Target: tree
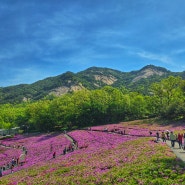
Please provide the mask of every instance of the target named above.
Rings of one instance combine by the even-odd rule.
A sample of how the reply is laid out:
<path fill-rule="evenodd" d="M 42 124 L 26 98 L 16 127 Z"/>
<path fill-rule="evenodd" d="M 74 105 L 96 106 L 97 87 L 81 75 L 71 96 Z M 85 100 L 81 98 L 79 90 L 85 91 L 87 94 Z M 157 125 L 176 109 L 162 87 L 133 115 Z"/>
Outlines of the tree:
<path fill-rule="evenodd" d="M 40 100 L 27 106 L 26 113 L 28 119 L 28 123 L 25 124 L 28 124 L 33 128 L 40 131 L 48 131 L 53 129 L 54 125 L 53 121 L 52 123 L 51 115 L 49 109 L 50 101 L 48 100 Z"/>
<path fill-rule="evenodd" d="M 145 117 L 147 114 L 147 106 L 144 96 L 140 94 L 134 93 L 129 94 L 131 95 L 131 111 L 132 115 L 131 119 L 139 119 Z"/>
<path fill-rule="evenodd" d="M 160 82 L 152 84 L 151 89 L 151 94 L 155 97 L 156 103 L 156 104 L 158 107 L 159 111 L 161 115 L 166 113 L 165 112 L 168 110 L 169 106 L 172 111 L 172 106 L 179 103 L 176 102 L 180 102 L 183 98 L 183 95 L 181 87 L 182 80 L 180 77 L 176 77 L 170 76 L 168 78 L 164 79 Z"/>

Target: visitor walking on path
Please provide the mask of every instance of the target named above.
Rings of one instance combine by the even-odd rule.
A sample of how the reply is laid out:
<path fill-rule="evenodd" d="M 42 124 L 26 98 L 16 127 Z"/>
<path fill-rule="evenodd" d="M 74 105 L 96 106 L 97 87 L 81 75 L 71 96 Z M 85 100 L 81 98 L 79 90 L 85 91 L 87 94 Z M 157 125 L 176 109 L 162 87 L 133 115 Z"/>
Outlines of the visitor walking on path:
<path fill-rule="evenodd" d="M 175 146 L 176 136 L 175 135 L 171 130 L 170 135 L 171 147 L 174 147 Z"/>
<path fill-rule="evenodd" d="M 178 138 L 179 148 L 181 149 L 182 148 L 182 144 L 183 134 L 179 133 L 178 134 Z"/>
<path fill-rule="evenodd" d="M 166 133 L 166 137 L 168 141 L 169 139 L 169 131 L 167 129 Z"/>
<path fill-rule="evenodd" d="M 159 140 L 159 132 L 157 130 L 156 134 L 156 138 L 158 142 Z"/>
<path fill-rule="evenodd" d="M 163 142 L 166 142 L 166 139 L 165 134 L 166 133 L 162 132 L 161 137 Z"/>
<path fill-rule="evenodd" d="M 171 146 L 171 142 L 168 140 L 167 139 L 166 144 L 170 147 L 171 147 L 171 150 L 172 150 L 177 157 L 178 158 L 182 160 L 184 163 L 185 161 L 185 151 L 184 151 L 181 149 L 179 149 L 178 144 L 176 147 L 172 147 Z"/>

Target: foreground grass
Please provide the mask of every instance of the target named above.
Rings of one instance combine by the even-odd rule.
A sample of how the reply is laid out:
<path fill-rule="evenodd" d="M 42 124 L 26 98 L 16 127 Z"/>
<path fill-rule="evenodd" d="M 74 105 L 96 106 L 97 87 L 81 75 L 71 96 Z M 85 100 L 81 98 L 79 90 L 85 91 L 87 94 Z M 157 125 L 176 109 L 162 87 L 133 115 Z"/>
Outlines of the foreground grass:
<path fill-rule="evenodd" d="M 145 185 L 168 185 L 177 184 L 181 185 L 185 184 L 184 163 L 177 159 L 176 157 L 166 145 L 162 143 L 156 143 L 151 140 L 151 138 L 139 138 L 139 139 L 128 141 L 114 148 L 106 150 L 97 151 L 89 155 L 87 152 L 75 153 L 65 159 L 61 157 L 46 163 L 42 163 L 32 167 L 1 178 L 0 180 L 0 184 L 7 185 L 19 184 L 20 185 L 39 185 L 53 184 L 76 185 L 78 184 L 83 185 L 87 184 L 92 185 L 117 185 L 121 184 L 128 185 L 136 184 Z"/>

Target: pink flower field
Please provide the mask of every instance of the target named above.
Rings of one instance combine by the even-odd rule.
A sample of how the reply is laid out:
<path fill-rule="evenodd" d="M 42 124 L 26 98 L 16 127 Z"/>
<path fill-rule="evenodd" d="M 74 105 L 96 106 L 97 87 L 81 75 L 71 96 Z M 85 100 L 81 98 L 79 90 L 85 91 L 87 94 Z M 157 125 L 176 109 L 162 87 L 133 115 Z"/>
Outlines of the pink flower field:
<path fill-rule="evenodd" d="M 20 135 L 13 137 L 15 138 L 7 139 L 3 140 L 1 143 L 2 144 L 8 147 L 9 148 L 2 147 L 4 151 L 0 153 L 0 166 L 4 166 L 2 165 L 5 164 L 9 163 L 12 159 L 13 158 L 17 158 L 23 153 L 22 148 L 22 146 L 26 147 L 27 151 L 26 160 L 24 166 L 19 166 L 14 168 L 15 171 L 19 170 L 23 168 L 26 168 L 35 164 L 42 161 L 47 161 L 51 159 L 52 159 L 52 155 L 54 151 L 57 151 L 57 155 L 62 154 L 64 148 L 70 144 L 70 141 L 62 134 L 49 134 L 51 135 L 46 134 L 42 134 L 42 135 L 26 137 Z M 9 173 L 8 169 L 4 174 Z"/>
<path fill-rule="evenodd" d="M 121 124 L 106 125 L 102 126 L 92 127 L 91 130 L 77 130 L 66 133 L 77 142 L 78 148 L 72 152 L 63 155 L 63 149 L 71 144 L 71 140 L 62 133 L 48 134 L 42 134 L 35 136 L 24 137 L 20 135 L 10 139 L 3 140 L 1 144 L 8 146 L 7 148 L 0 146 L 0 153 L 1 165 L 15 157 L 20 155 L 22 151 L 18 146 L 24 145 L 28 151 L 25 164 L 14 168 L 14 173 L 12 174 L 7 170 L 0 179 L 0 184 L 16 185 L 19 184 L 63 184 L 67 185 L 86 184 L 94 184 L 98 185 L 117 184 L 180 184 L 185 181 L 184 167 L 184 163 L 177 159 L 174 154 L 166 144 L 161 142 L 159 143 L 154 142 L 155 138 L 155 132 L 158 130 L 171 130 L 184 132 L 183 127 L 173 127 L 175 126 L 162 127 L 158 125 L 153 125 L 149 127 L 144 124 L 137 124 L 119 123 Z M 148 138 L 150 129 L 153 131 L 153 136 Z M 55 150 L 56 154 L 56 158 L 53 159 L 52 155 Z M 126 130 L 126 134 L 122 135 L 119 131 L 123 131 Z M 108 130 L 108 132 L 104 132 L 105 126 Z"/>
<path fill-rule="evenodd" d="M 152 131 L 152 136 L 155 136 L 157 131 L 161 132 L 167 130 L 172 131 L 185 133 L 185 127 L 184 125 L 178 126 L 170 125 L 162 126 L 156 123 L 147 123 L 149 124 L 143 123 L 138 120 L 139 121 L 125 122 L 116 124 L 112 124 L 100 126 L 93 127 L 90 129 L 98 131 L 104 131 L 105 129 L 109 132 L 115 132 L 120 133 L 120 131 L 125 132 L 126 135 L 137 136 L 150 136 L 149 132 Z"/>

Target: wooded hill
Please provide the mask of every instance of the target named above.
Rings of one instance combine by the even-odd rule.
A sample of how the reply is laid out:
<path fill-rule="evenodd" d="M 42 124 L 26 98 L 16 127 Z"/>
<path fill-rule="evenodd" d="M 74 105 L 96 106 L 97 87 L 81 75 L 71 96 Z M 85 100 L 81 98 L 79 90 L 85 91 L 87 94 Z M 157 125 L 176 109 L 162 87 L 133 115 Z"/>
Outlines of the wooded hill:
<path fill-rule="evenodd" d="M 26 101 L 39 100 L 44 98 L 51 99 L 55 96 L 59 96 L 67 93 L 84 89 L 94 90 L 95 89 L 99 89 L 105 86 L 110 86 L 119 88 L 124 87 L 127 89 L 147 95 L 149 92 L 149 86 L 154 82 L 158 82 L 163 79 L 169 76 L 179 76 L 185 79 L 185 72 L 172 72 L 164 68 L 151 65 L 148 65 L 140 70 L 128 72 L 124 72 L 108 68 L 92 67 L 85 70 L 77 73 L 67 72 L 57 76 L 53 77 L 49 77 L 31 84 L 22 84 L 13 86 L 3 87 L 0 88 L 0 104 L 9 103 L 20 103 Z"/>
<path fill-rule="evenodd" d="M 169 77 L 163 79 L 159 82 L 153 82 L 149 88 L 148 86 L 148 95 L 138 92 L 131 91 L 123 86 L 117 87 L 113 87 L 107 85 L 101 88 L 90 90 L 86 89 L 78 90 L 77 89 L 73 92 L 64 94 L 60 96 L 49 95 L 42 99 L 35 101 L 28 101 L 20 103 L 16 103 L 12 104 L 8 103 L 0 105 L 0 129 L 10 129 L 16 127 L 21 127 L 26 133 L 28 129 L 34 131 L 43 131 L 68 130 L 87 127 L 95 125 L 99 125 L 139 119 L 161 118 L 165 120 L 184 121 L 185 119 L 185 81 L 180 77 L 169 76 Z M 144 76 L 141 75 L 136 77 L 134 84 L 140 78 Z M 151 74 L 151 70 L 147 73 L 144 73 L 145 77 Z M 112 83 L 109 78 L 109 83 Z M 165 74 L 161 74 L 161 76 Z M 105 78 L 101 81 L 105 80 Z"/>

